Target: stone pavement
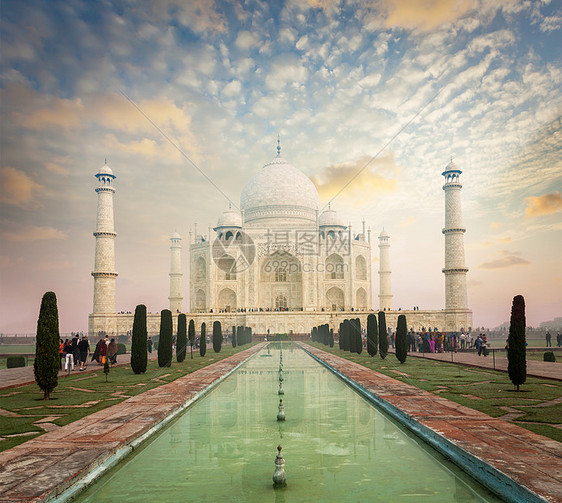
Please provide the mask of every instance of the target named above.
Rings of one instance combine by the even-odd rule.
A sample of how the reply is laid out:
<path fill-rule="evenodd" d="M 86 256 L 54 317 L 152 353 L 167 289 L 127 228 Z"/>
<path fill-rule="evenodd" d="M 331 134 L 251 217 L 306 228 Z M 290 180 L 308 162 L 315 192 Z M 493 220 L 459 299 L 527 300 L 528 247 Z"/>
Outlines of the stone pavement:
<path fill-rule="evenodd" d="M 263 342 L 162 386 L 130 398 L 118 404 L 93 414 L 8 450 L 0 453 L 0 502 L 7 503 L 46 501 L 58 495 L 116 453 L 118 449 L 128 446 L 173 413 L 181 409 L 184 404 L 264 346 Z"/>
<path fill-rule="evenodd" d="M 0 369 L 0 389 L 8 388 L 35 383 L 33 364 L 29 366 L 9 369 Z M 117 360 L 117 366 L 130 365 L 130 353 L 118 355 Z M 89 361 L 92 355 L 89 356 L 87 369 L 82 372 L 90 372 L 102 369 L 103 367 L 94 362 Z M 67 377 L 68 373 L 67 371 L 61 370 L 57 378 L 61 379 Z M 155 351 L 148 354 L 150 360 L 157 359 L 157 352 Z M 79 365 L 75 365 L 75 370 L 71 372 L 71 376 L 81 372 L 79 370 Z"/>
<path fill-rule="evenodd" d="M 396 380 L 345 359 L 302 343 L 304 348 L 372 393 L 404 412 L 412 419 L 422 424 L 464 450 L 496 468 L 516 482 L 550 502 L 562 502 L 562 444 L 512 424 L 450 401 L 405 383 Z"/>
<path fill-rule="evenodd" d="M 424 358 L 452 363 L 459 363 L 464 365 L 497 370 L 507 372 L 508 361 L 506 356 L 499 356 L 497 351 L 494 357 L 491 351 L 487 356 L 479 356 L 475 353 L 471 352 L 459 352 L 455 353 L 451 356 L 451 352 L 437 353 L 430 353 L 408 352 L 408 357 Z M 547 362 L 527 359 L 527 376 L 534 377 L 558 380 L 562 381 L 562 363 L 556 362 Z M 392 348 L 388 351 L 394 353 Z"/>

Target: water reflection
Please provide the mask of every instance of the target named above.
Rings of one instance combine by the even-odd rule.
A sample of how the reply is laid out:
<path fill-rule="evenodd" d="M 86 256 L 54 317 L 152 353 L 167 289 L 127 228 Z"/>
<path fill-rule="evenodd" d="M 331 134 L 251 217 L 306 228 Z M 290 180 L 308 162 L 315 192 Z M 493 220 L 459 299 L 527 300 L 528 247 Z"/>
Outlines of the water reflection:
<path fill-rule="evenodd" d="M 331 501 L 413 501 L 450 502 L 498 501 L 462 474 L 453 475 L 449 466 L 379 412 L 332 374 L 294 346 L 283 346 L 285 423 L 277 422 L 279 344 L 270 344 L 268 357 L 255 356 L 223 383 L 196 404 L 153 442 L 110 475 L 105 477 L 82 498 L 86 501 L 221 501 L 268 502 Z M 287 489 L 274 491 L 271 486 L 277 444 L 282 444 L 288 483 Z"/>

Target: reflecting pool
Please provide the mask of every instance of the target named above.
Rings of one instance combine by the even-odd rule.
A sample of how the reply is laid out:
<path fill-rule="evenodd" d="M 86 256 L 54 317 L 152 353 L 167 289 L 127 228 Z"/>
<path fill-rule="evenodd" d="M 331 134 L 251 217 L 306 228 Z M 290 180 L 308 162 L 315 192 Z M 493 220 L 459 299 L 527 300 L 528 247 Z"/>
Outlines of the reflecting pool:
<path fill-rule="evenodd" d="M 197 402 L 173 423 L 78 497 L 78 501 L 95 502 L 109 501 L 130 502 L 288 502 L 464 502 L 501 501 L 420 440 L 401 428 L 358 395 L 341 380 L 294 345 L 283 343 L 285 422 L 277 422 L 280 344 L 274 343 L 253 356 L 222 383 Z M 288 485 L 285 489 L 273 490 L 272 477 L 277 444 L 282 444 Z"/>

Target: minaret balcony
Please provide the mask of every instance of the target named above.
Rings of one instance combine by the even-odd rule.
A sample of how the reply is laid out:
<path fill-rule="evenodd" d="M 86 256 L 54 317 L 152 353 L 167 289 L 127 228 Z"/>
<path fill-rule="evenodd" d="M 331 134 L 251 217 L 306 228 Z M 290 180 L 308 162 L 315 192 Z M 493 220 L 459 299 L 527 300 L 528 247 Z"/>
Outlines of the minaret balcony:
<path fill-rule="evenodd" d="M 101 277 L 110 278 L 115 278 L 119 275 L 118 274 L 117 272 L 109 272 L 95 271 L 90 274 L 95 278 Z"/>
<path fill-rule="evenodd" d="M 443 234 L 460 233 L 465 233 L 466 231 L 466 229 L 462 228 L 451 228 L 449 229 L 443 228 L 442 231 Z"/>
<path fill-rule="evenodd" d="M 115 232 L 105 231 L 97 231 L 92 234 L 96 237 L 110 237 L 115 238 L 117 234 Z"/>
<path fill-rule="evenodd" d="M 446 274 L 449 273 L 467 273 L 469 269 L 467 268 L 444 268 L 443 267 L 442 272 Z"/>

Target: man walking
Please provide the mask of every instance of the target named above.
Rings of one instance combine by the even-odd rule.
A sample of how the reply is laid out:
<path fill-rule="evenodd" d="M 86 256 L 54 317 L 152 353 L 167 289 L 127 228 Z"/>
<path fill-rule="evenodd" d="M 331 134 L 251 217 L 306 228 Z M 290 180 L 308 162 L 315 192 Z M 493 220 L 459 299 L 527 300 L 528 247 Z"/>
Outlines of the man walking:
<path fill-rule="evenodd" d="M 552 347 L 551 340 L 551 335 L 549 331 L 547 331 L 545 336 L 546 342 L 546 347 Z"/>

